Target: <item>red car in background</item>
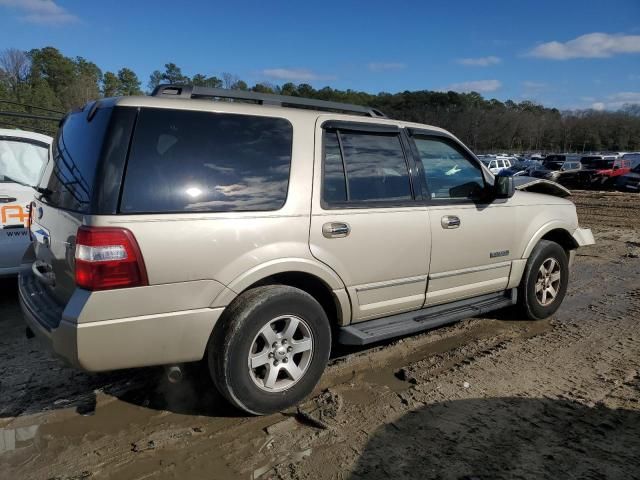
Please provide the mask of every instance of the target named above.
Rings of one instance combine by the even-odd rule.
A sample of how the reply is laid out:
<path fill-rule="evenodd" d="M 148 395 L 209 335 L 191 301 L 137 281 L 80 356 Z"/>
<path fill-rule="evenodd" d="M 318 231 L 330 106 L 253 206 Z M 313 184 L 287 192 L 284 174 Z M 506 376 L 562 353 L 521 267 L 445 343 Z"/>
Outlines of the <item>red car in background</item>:
<path fill-rule="evenodd" d="M 581 178 L 581 184 L 594 188 L 613 187 L 620 176 L 630 173 L 632 167 L 631 160 L 611 155 L 593 155 L 581 157 L 580 161 L 582 165 Z"/>

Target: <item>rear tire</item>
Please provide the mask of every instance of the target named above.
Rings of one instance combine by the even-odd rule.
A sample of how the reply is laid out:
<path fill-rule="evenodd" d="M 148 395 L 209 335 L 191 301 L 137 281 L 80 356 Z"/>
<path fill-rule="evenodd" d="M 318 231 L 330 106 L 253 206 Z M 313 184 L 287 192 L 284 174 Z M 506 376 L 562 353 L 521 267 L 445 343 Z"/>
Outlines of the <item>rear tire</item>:
<path fill-rule="evenodd" d="M 296 288 L 280 285 L 273 285 L 254 288 L 240 295 L 227 309 L 214 330 L 207 347 L 207 361 L 212 378 L 219 391 L 231 404 L 249 413 L 259 415 L 277 412 L 297 404 L 313 391 L 327 364 L 331 347 L 331 332 L 329 322 L 321 305 L 310 295 Z"/>
<path fill-rule="evenodd" d="M 544 319 L 555 313 L 560 306 L 566 294 L 569 277 L 568 259 L 565 250 L 557 243 L 542 239 L 533 250 L 526 265 L 519 291 L 519 304 L 524 313 L 529 319 L 536 320 Z"/>

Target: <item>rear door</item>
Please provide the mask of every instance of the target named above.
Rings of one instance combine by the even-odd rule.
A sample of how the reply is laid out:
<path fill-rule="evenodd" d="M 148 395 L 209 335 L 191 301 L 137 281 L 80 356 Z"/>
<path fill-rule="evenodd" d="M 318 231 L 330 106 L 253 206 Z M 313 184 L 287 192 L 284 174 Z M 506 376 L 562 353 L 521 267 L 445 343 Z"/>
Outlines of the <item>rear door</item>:
<path fill-rule="evenodd" d="M 346 285 L 352 304 L 353 322 L 421 308 L 424 304 L 430 252 L 430 238 L 428 213 L 414 184 L 415 168 L 408 152 L 407 140 L 395 125 L 332 121 L 330 116 L 322 116 L 318 121 L 316 132 L 316 157 L 314 167 L 314 186 L 310 233 L 310 248 L 313 255 L 336 271 Z"/>
<path fill-rule="evenodd" d="M 426 305 L 440 304 L 502 290 L 506 288 L 515 251 L 514 209 L 510 207 L 511 199 L 482 203 L 479 199 L 486 187 L 483 173 L 478 161 L 453 139 L 425 131 L 412 131 L 411 139 L 417 156 L 420 160 L 419 166 L 429 200 L 429 218 L 432 237 L 432 249 Z"/>
<path fill-rule="evenodd" d="M 29 244 L 29 237 L 26 229 L 29 205 L 34 193 L 32 186 L 37 183 L 49 153 L 49 144 L 45 142 L 11 135 L 0 135 L 0 269 L 15 269 L 20 266 L 22 258 Z"/>

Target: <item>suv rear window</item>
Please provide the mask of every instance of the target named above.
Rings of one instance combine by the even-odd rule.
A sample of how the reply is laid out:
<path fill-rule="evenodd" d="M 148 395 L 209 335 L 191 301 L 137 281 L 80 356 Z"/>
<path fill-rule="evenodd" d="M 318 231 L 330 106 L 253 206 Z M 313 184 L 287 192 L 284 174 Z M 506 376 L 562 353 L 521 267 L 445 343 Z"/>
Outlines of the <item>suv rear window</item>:
<path fill-rule="evenodd" d="M 128 161 L 120 209 L 124 213 L 155 213 L 209 211 L 256 211 L 277 210 L 284 205 L 287 195 L 292 149 L 292 126 L 286 119 L 245 115 L 158 109 L 143 109 L 139 116 Z"/>
<path fill-rule="evenodd" d="M 51 193 L 42 199 L 49 204 L 58 208 L 86 213 L 90 212 L 90 203 L 92 198 L 94 182 L 101 151 L 107 129 L 113 108 L 98 108 L 90 121 L 87 120 L 87 111 L 80 111 L 69 115 L 59 130 L 52 151 L 53 166 L 45 170 L 43 181 Z"/>

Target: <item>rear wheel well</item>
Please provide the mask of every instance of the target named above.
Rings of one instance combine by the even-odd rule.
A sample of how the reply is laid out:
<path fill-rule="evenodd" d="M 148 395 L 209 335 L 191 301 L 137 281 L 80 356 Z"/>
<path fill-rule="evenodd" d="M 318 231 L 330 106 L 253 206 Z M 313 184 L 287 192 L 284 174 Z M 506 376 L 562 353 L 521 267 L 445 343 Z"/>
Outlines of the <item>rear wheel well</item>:
<path fill-rule="evenodd" d="M 549 231 L 540 240 L 547 240 L 552 241 L 560 245 L 567 252 L 578 248 L 578 244 L 570 233 L 566 230 L 560 228 Z"/>
<path fill-rule="evenodd" d="M 333 295 L 332 290 L 324 281 L 313 275 L 302 272 L 286 272 L 276 274 L 266 277 L 250 286 L 245 291 L 259 286 L 270 285 L 287 285 L 304 291 L 310 295 L 321 305 L 325 312 L 333 327 L 337 326 L 342 324 L 342 310 L 338 303 L 337 298 Z"/>

